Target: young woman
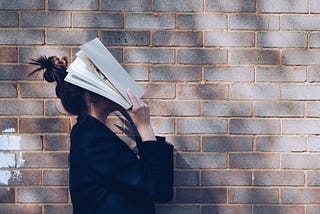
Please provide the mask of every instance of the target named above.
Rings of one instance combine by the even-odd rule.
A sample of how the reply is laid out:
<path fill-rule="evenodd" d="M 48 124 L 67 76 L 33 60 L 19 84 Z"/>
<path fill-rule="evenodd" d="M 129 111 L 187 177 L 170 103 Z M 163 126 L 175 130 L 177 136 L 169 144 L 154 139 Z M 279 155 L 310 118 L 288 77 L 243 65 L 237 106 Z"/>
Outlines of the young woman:
<path fill-rule="evenodd" d="M 45 69 L 44 79 L 49 82 L 56 82 L 56 94 L 61 101 L 66 111 L 77 116 L 77 122 L 73 127 L 71 132 L 70 165 L 70 190 L 74 214 L 155 214 L 154 201 L 165 202 L 171 200 L 173 189 L 173 146 L 165 142 L 165 138 L 155 136 L 151 125 L 148 106 L 129 89 L 127 92 L 133 107 L 127 111 L 110 100 L 64 81 L 68 62 L 66 58 L 60 59 L 52 55 L 51 57 L 41 57 L 30 63 L 39 66 L 31 75 Z M 119 110 L 127 119 L 131 121 L 140 136 L 136 141 L 139 152 L 138 156 L 119 138 L 105 125 L 106 118 L 111 112 Z"/>

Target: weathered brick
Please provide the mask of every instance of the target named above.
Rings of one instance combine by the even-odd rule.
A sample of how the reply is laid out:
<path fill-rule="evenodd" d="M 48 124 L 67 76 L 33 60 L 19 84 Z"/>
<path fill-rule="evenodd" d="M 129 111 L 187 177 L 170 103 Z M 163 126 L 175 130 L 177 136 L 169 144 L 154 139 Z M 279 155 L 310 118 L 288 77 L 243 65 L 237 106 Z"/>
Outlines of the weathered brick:
<path fill-rule="evenodd" d="M 151 11 L 152 7 L 151 1 L 149 0 L 124 0 L 120 1 L 116 0 L 102 0 L 101 2 L 101 6 L 102 10 L 113 11 L 129 11 L 142 12 Z"/>
<path fill-rule="evenodd" d="M 319 16 L 299 15 L 283 15 L 281 18 L 281 29 L 284 30 L 296 30 L 294 31 L 302 30 L 307 31 L 316 30 L 320 30 L 320 23 L 319 25 L 320 18 Z"/>
<path fill-rule="evenodd" d="M 226 15 L 222 15 L 202 14 L 178 14 L 177 17 L 177 28 L 179 29 L 200 30 L 226 30 L 227 28 L 227 17 Z"/>
<path fill-rule="evenodd" d="M 162 134 L 173 134 L 175 130 L 175 123 L 174 119 L 170 118 L 152 118 L 151 120 L 152 124 L 155 124 L 154 130 L 155 128 L 155 133 Z"/>
<path fill-rule="evenodd" d="M 181 99 L 185 99 L 190 100 L 194 99 L 199 100 L 199 99 L 208 100 L 214 100 L 227 99 L 228 97 L 228 86 L 223 84 L 209 84 L 211 83 L 205 84 L 198 84 L 194 83 L 196 84 L 179 84 L 178 87 L 178 97 Z"/>
<path fill-rule="evenodd" d="M 0 153 L 0 168 L 6 168 L 15 167 L 16 164 L 15 155 L 14 153 Z"/>
<path fill-rule="evenodd" d="M 156 213 L 166 213 L 183 214 L 196 214 L 200 213 L 200 206 L 194 205 L 165 205 L 159 204 L 161 205 L 156 205 Z"/>
<path fill-rule="evenodd" d="M 49 100 L 45 101 L 45 115 L 48 116 L 60 116 L 65 115 L 63 116 L 70 115 L 64 108 L 60 100 L 56 99 L 54 100 Z"/>
<path fill-rule="evenodd" d="M 8 182 L 9 185 L 12 186 L 38 186 L 42 185 L 42 172 L 38 170 L 14 170 L 10 172 L 11 174 L 11 178 Z M 0 210 L 1 212 L 1 207 Z"/>
<path fill-rule="evenodd" d="M 241 171 L 202 171 L 201 176 L 201 185 L 204 186 L 250 186 L 252 183 L 252 174 L 251 172 Z"/>
<path fill-rule="evenodd" d="M 0 212 L 3 213 L 12 213 L 29 214 L 42 214 L 42 207 L 39 205 L 26 205 L 8 204 L 1 204 L 0 208 Z"/>
<path fill-rule="evenodd" d="M 285 134 L 318 134 L 320 131 L 320 127 L 319 129 L 320 124 L 320 120 L 314 119 L 284 119 L 282 122 L 282 133 Z"/>
<path fill-rule="evenodd" d="M 12 1 L 4 0 L 0 0 L 1 10 L 40 10 L 45 8 L 45 1 L 41 0 L 27 0 L 29 1 L 21 0 L 10 0 Z"/>
<path fill-rule="evenodd" d="M 280 52 L 277 50 L 254 49 L 242 49 L 238 50 L 236 49 L 230 51 L 230 56 L 229 61 L 231 65 L 279 65 L 280 63 Z"/>
<path fill-rule="evenodd" d="M 287 136 L 266 136 L 262 137 L 257 137 L 256 140 L 256 149 L 257 151 L 266 152 L 290 152 L 305 151 L 306 149 L 306 141 L 305 137 Z"/>
<path fill-rule="evenodd" d="M 101 38 L 101 40 L 105 45 L 110 46 L 146 46 L 150 45 L 150 32 L 148 31 L 102 31 L 100 32 Z"/>
<path fill-rule="evenodd" d="M 70 130 L 70 120 L 62 118 L 20 118 L 19 122 L 20 124 L 20 133 L 68 133 Z"/>
<path fill-rule="evenodd" d="M 149 66 L 141 65 L 128 65 L 124 66 L 125 70 L 131 75 L 131 77 L 137 81 L 144 81 L 149 80 L 149 70 L 150 70 Z"/>
<path fill-rule="evenodd" d="M 214 0 L 208 0 L 207 3 L 206 11 L 219 12 L 230 13 L 228 12 L 246 13 L 255 12 L 256 10 L 256 1 L 254 0 L 242 0 L 234 1 Z"/>
<path fill-rule="evenodd" d="M 175 150 L 180 151 L 200 151 L 200 137 L 198 136 L 187 136 L 183 135 L 185 136 L 166 136 L 167 142 L 168 142 L 174 145 Z"/>
<path fill-rule="evenodd" d="M 9 133 L 8 134 L 4 134 L 0 135 L 0 150 L 6 151 L 23 150 L 42 150 L 42 136 L 32 135 L 33 136 L 27 135 L 17 135 Z"/>
<path fill-rule="evenodd" d="M 34 66 L 22 65 L 0 65 L 0 79 L 3 80 L 30 80 L 31 78 L 34 80 L 38 79 L 36 80 L 42 79 L 41 75 L 34 76 L 29 78 L 28 76 L 35 68 Z M 1 51 L 0 54 L 1 56 Z"/>
<path fill-rule="evenodd" d="M 21 15 L 21 26 L 24 27 L 71 27 L 71 13 L 59 12 L 23 12 Z"/>
<path fill-rule="evenodd" d="M 229 157 L 229 163 L 231 168 L 250 169 L 279 169 L 280 165 L 280 156 L 276 154 L 253 153 L 242 153 L 240 154 L 230 154 Z"/>
<path fill-rule="evenodd" d="M 14 63 L 18 62 L 18 48 L 12 47 L 0 47 L 0 63 Z M 0 70 L 2 70 L 1 68 L 0 66 Z"/>
<path fill-rule="evenodd" d="M 312 66 L 308 66 L 307 70 L 308 76 L 308 81 L 312 83 L 315 82 L 320 82 L 320 67 L 319 65 L 316 65 Z"/>
<path fill-rule="evenodd" d="M 279 2 L 280 1 L 274 0 L 259 0 L 258 7 L 259 5 L 259 10 L 260 12 L 273 13 L 307 13 L 308 11 L 308 5 L 306 1 L 302 0 L 283 0 Z"/>
<path fill-rule="evenodd" d="M 278 119 L 231 119 L 230 122 L 230 133 L 233 134 L 252 134 L 250 135 L 259 134 L 264 134 L 269 135 L 276 134 L 280 134 L 281 129 L 280 126 L 280 120 Z"/>
<path fill-rule="evenodd" d="M 225 168 L 227 163 L 227 158 L 225 154 L 217 153 L 213 154 L 181 154 L 177 155 L 176 163 L 176 167 L 178 168 L 187 169 L 208 169 Z"/>
<path fill-rule="evenodd" d="M 22 155 L 22 159 L 25 160 L 23 168 L 67 168 L 68 166 L 68 153 L 38 153 L 24 152 Z"/>
<path fill-rule="evenodd" d="M 307 174 L 307 186 L 314 187 L 318 187 L 320 186 L 319 175 L 320 177 L 320 172 L 318 171 L 308 171 Z"/>
<path fill-rule="evenodd" d="M 319 86 L 318 84 L 307 85 L 305 84 L 289 84 L 287 85 L 283 85 L 281 89 L 282 93 L 282 98 L 288 100 L 317 100 L 320 98 L 320 94 L 319 90 L 317 90 Z"/>
<path fill-rule="evenodd" d="M 308 41 L 308 37 L 307 33 L 303 32 L 259 32 L 257 37 L 258 41 L 258 47 L 269 48 L 277 48 L 275 47 L 282 48 L 306 48 L 307 46 Z"/>
<path fill-rule="evenodd" d="M 252 207 L 249 205 L 233 205 L 229 204 L 227 205 L 206 205 L 202 206 L 201 213 L 204 214 L 220 213 L 223 214 L 233 214 L 237 213 L 238 214 L 245 214 L 252 213 Z"/>
<path fill-rule="evenodd" d="M 230 47 L 253 47 L 255 44 L 255 37 L 254 33 L 248 32 L 205 32 L 205 40 L 204 45 L 207 46 L 214 46 L 225 47 L 223 46 Z"/>
<path fill-rule="evenodd" d="M 99 4 L 98 6 L 98 1 L 94 0 L 48 0 L 48 6 L 49 10 L 98 10 Z"/>
<path fill-rule="evenodd" d="M 169 82 L 176 81 L 174 82 L 181 81 L 200 81 L 202 77 L 202 71 L 201 67 L 189 66 L 153 66 L 152 69 L 151 75 L 151 79 L 154 81 L 171 81 Z"/>
<path fill-rule="evenodd" d="M 176 199 L 177 203 L 179 203 L 186 204 L 184 203 L 196 204 L 200 203 L 201 204 L 215 204 L 226 203 L 227 199 L 227 189 L 225 188 L 177 188 L 176 191 Z"/>
<path fill-rule="evenodd" d="M 204 76 L 205 80 L 210 81 L 214 81 L 214 82 L 218 81 L 225 82 L 253 82 L 254 80 L 254 68 L 252 67 L 239 67 L 233 66 L 235 67 L 223 66 L 212 66 L 208 67 L 205 67 L 204 74 Z"/>
<path fill-rule="evenodd" d="M 16 98 L 17 96 L 17 87 L 16 83 L 1 82 L 0 87 L 0 97 L 3 98 Z"/>
<path fill-rule="evenodd" d="M 302 206 L 296 206 L 290 205 L 290 206 L 272 205 L 273 206 L 267 205 L 269 206 L 254 206 L 254 213 L 256 214 L 260 214 L 277 213 L 282 213 L 299 214 L 304 213 L 304 207 Z"/>
<path fill-rule="evenodd" d="M 179 49 L 177 59 L 179 64 L 222 64 L 226 63 L 227 59 L 227 54 L 226 50 L 214 49 Z"/>
<path fill-rule="evenodd" d="M 252 151 L 253 149 L 253 138 L 251 137 L 243 137 L 223 136 L 218 136 L 216 137 L 203 137 L 203 139 L 202 148 L 204 152 L 229 152 L 236 151 L 234 152 L 245 151 Z"/>
<path fill-rule="evenodd" d="M 39 45 L 44 44 L 44 31 L 42 30 L 10 30 L 6 29 L 8 30 L 0 30 L 0 44 L 3 45 Z"/>
<path fill-rule="evenodd" d="M 34 100 L 1 100 L 0 105 L 0 111 L 2 115 L 43 115 L 43 106 L 44 106 L 42 101 Z"/>
<path fill-rule="evenodd" d="M 18 123 L 16 118 L 0 118 L 0 129 L 1 133 L 16 133 L 17 131 Z"/>
<path fill-rule="evenodd" d="M 0 27 L 18 27 L 19 25 L 19 14 L 15 12 L 0 12 Z"/>
<path fill-rule="evenodd" d="M 11 188 L 0 188 L 0 203 L 14 203 L 15 201 L 15 189 Z M 0 211 L 1 209 L 2 205 L 1 207 L 0 205 Z"/>
<path fill-rule="evenodd" d="M 281 160 L 281 168 L 286 169 L 305 169 L 303 170 L 310 169 L 319 169 L 318 161 L 320 160 L 320 155 L 318 154 L 313 153 L 307 154 L 300 153 L 298 154 L 294 153 L 296 154 L 283 154 Z"/>
<path fill-rule="evenodd" d="M 177 186 L 199 186 L 199 172 L 197 171 L 181 171 L 179 170 L 174 172 L 174 185 Z"/>
<path fill-rule="evenodd" d="M 95 30 L 48 30 L 47 36 L 48 40 L 48 44 L 53 45 L 61 44 L 68 45 L 79 45 L 87 42 L 93 39 L 98 36 L 97 31 Z"/>
<path fill-rule="evenodd" d="M 143 97 L 145 98 L 152 99 L 156 98 L 161 99 L 161 98 L 166 99 L 172 99 L 174 98 L 176 94 L 175 90 L 176 90 L 175 84 L 171 84 L 165 83 L 167 84 L 161 84 L 154 83 L 150 84 L 143 84 L 141 85 L 145 92 L 144 96 Z"/>
<path fill-rule="evenodd" d="M 320 11 L 320 2 L 316 0 L 309 0 L 310 12 L 313 13 L 319 13 Z"/>
<path fill-rule="evenodd" d="M 177 124 L 177 132 L 180 134 L 223 134 L 227 133 L 227 120 L 221 119 L 200 118 L 181 118 L 183 119 L 178 119 Z"/>
<path fill-rule="evenodd" d="M 280 25 L 278 16 L 270 15 L 244 15 L 240 14 L 242 15 L 231 15 L 230 18 L 230 29 L 235 30 L 275 30 L 279 29 Z"/>
<path fill-rule="evenodd" d="M 238 100 L 270 100 L 279 99 L 280 97 L 280 90 L 279 85 L 273 84 L 244 84 L 240 83 L 238 84 L 234 84 L 230 86 L 230 95 L 231 99 Z"/>
<path fill-rule="evenodd" d="M 224 101 L 206 101 L 202 103 L 202 114 L 205 116 L 209 116 L 230 117 L 252 116 L 252 110 L 250 102 L 244 102 Z"/>
<path fill-rule="evenodd" d="M 25 63 L 29 63 L 31 59 L 36 59 L 40 57 L 41 56 L 56 56 L 60 58 L 65 56 L 70 58 L 71 54 L 71 53 L 70 49 L 66 48 L 61 48 L 45 46 L 40 46 L 42 47 L 26 48 L 20 48 L 19 51 L 19 61 Z M 36 68 L 37 67 L 31 66 L 30 65 L 30 70 L 32 70 Z M 30 79 L 34 79 L 36 77 L 32 76 L 34 77 L 30 77 Z M 40 77 L 42 76 L 40 75 L 39 75 Z"/>
<path fill-rule="evenodd" d="M 304 103 L 296 102 L 256 102 L 254 105 L 254 115 L 258 117 L 303 117 L 304 115 Z"/>
<path fill-rule="evenodd" d="M 282 60 L 284 65 L 316 65 L 320 63 L 320 51 L 318 50 L 284 50 L 282 53 Z"/>
<path fill-rule="evenodd" d="M 320 150 L 320 137 L 316 136 L 311 136 L 308 138 L 307 147 L 307 151 L 312 152 L 319 152 Z"/>
<path fill-rule="evenodd" d="M 66 188 L 57 188 L 39 187 L 36 187 L 32 188 L 19 188 L 16 190 L 17 198 L 17 202 L 24 203 L 64 203 L 68 202 L 68 189 Z"/>
<path fill-rule="evenodd" d="M 287 66 L 279 66 L 275 67 L 258 67 L 256 71 L 256 80 L 259 82 L 282 82 L 280 83 L 287 82 L 305 82 L 307 78 L 306 71 L 306 67 L 302 66 L 293 66 L 295 67 Z"/>
<path fill-rule="evenodd" d="M 125 54 L 125 62 L 130 63 L 152 63 L 156 64 L 165 63 L 174 63 L 175 61 L 175 55 L 174 50 L 166 49 L 153 49 L 155 48 L 149 49 L 137 49 L 129 48 L 131 49 L 126 49 Z"/>
<path fill-rule="evenodd" d="M 68 186 L 69 184 L 69 174 L 68 170 L 45 170 L 43 173 L 43 185 L 48 186 Z"/>
<path fill-rule="evenodd" d="M 21 97 L 26 98 L 54 98 L 56 97 L 55 90 L 55 84 L 41 83 L 20 83 L 20 89 Z"/>
<path fill-rule="evenodd" d="M 303 171 L 258 171 L 254 172 L 254 185 L 257 186 L 303 186 L 305 181 L 305 176 Z"/>
<path fill-rule="evenodd" d="M 200 114 L 200 106 L 199 102 L 193 101 L 152 101 L 149 103 L 150 109 L 150 113 L 151 115 L 164 116 L 199 116 Z M 0 106 L 1 108 L 1 103 Z"/>
<path fill-rule="evenodd" d="M 162 11 L 169 12 L 198 12 L 203 11 L 204 6 L 202 0 L 178 0 L 174 1 L 168 0 L 154 0 L 154 11 L 159 11 L 164 12 Z"/>
<path fill-rule="evenodd" d="M 130 13 L 126 15 L 125 28 L 129 28 L 130 29 L 134 28 L 145 29 L 175 29 L 175 16 L 170 14 L 166 14 L 156 15 L 149 13 Z"/>
<path fill-rule="evenodd" d="M 200 32 L 177 31 L 176 31 L 157 31 L 153 33 L 152 38 L 152 44 L 155 46 L 184 46 L 182 47 L 191 46 L 202 46 L 202 33 Z"/>
<path fill-rule="evenodd" d="M 319 48 L 320 46 L 320 34 L 318 33 L 311 33 L 310 35 L 309 44 L 311 48 Z"/>
<path fill-rule="evenodd" d="M 320 190 L 318 189 L 306 189 L 298 188 L 300 189 L 294 188 L 283 188 L 285 189 L 281 189 L 281 200 L 283 204 L 314 204 L 319 203 L 320 197 Z"/>
<path fill-rule="evenodd" d="M 73 27 L 80 28 L 123 28 L 124 26 L 124 16 L 121 14 L 101 13 L 77 13 L 73 15 Z"/>
<path fill-rule="evenodd" d="M 69 151 L 70 147 L 70 137 L 67 135 L 46 135 L 44 138 L 44 146 L 43 146 L 45 150 L 52 151 Z"/>
<path fill-rule="evenodd" d="M 232 188 L 228 190 L 228 199 L 229 203 L 233 204 L 253 204 L 257 203 L 262 204 L 270 204 L 279 203 L 279 190 L 274 188 Z"/>
<path fill-rule="evenodd" d="M 318 205 L 309 205 L 311 206 L 306 206 L 306 214 L 316 214 L 320 212 L 320 206 Z"/>
<path fill-rule="evenodd" d="M 69 214 L 73 213 L 72 204 L 68 203 L 70 204 L 60 205 L 45 205 L 44 208 L 44 212 L 47 214 L 61 214 L 59 213 Z"/>

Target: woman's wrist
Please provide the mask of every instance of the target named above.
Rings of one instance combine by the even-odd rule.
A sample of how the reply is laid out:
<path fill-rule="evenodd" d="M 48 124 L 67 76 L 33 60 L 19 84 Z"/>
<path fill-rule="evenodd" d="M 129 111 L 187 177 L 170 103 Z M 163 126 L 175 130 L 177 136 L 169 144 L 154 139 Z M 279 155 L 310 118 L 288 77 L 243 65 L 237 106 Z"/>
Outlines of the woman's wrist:
<path fill-rule="evenodd" d="M 151 123 L 150 125 L 138 127 L 137 128 L 138 131 L 142 141 L 144 142 L 147 141 L 155 141 L 156 139 L 153 128 L 152 129 Z"/>

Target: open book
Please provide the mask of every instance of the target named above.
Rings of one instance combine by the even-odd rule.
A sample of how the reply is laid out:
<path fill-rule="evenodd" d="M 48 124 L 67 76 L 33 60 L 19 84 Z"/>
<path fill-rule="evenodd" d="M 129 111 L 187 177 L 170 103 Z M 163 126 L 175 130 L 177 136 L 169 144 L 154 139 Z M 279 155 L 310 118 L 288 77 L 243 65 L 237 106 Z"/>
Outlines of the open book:
<path fill-rule="evenodd" d="M 123 108 L 128 109 L 131 107 L 131 103 L 126 91 L 129 87 L 140 98 L 144 93 L 142 89 L 133 79 L 111 54 L 98 38 L 96 38 L 80 46 L 80 51 L 76 53 L 76 59 L 72 62 L 67 70 L 68 73 L 65 79 L 65 81 L 83 88 L 98 94 L 107 98 L 122 106 Z"/>

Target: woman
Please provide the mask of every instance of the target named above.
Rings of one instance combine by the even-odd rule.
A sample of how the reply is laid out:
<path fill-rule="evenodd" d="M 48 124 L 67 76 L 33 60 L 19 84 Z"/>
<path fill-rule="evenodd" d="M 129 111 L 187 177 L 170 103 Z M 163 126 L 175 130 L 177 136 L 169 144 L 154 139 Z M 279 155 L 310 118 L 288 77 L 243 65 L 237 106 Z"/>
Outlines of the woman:
<path fill-rule="evenodd" d="M 148 106 L 128 88 L 127 92 L 133 107 L 127 111 L 108 99 L 64 81 L 68 62 L 66 58 L 60 59 L 52 55 L 52 57 L 42 57 L 30 63 L 41 67 L 33 71 L 30 75 L 37 73 L 41 70 L 45 70 L 44 77 L 47 82 L 56 82 L 56 94 L 61 100 L 64 107 L 70 114 L 77 115 L 77 122 L 73 127 L 71 132 L 70 163 L 70 190 L 74 213 L 95 214 L 150 214 L 155 213 L 154 201 L 165 202 L 171 200 L 173 190 L 173 146 L 166 143 L 164 138 L 155 136 L 151 125 Z M 119 138 L 105 125 L 106 118 L 111 112 L 119 110 L 126 118 L 132 122 L 140 137 L 136 139 L 137 147 L 139 151 L 139 157 Z"/>

